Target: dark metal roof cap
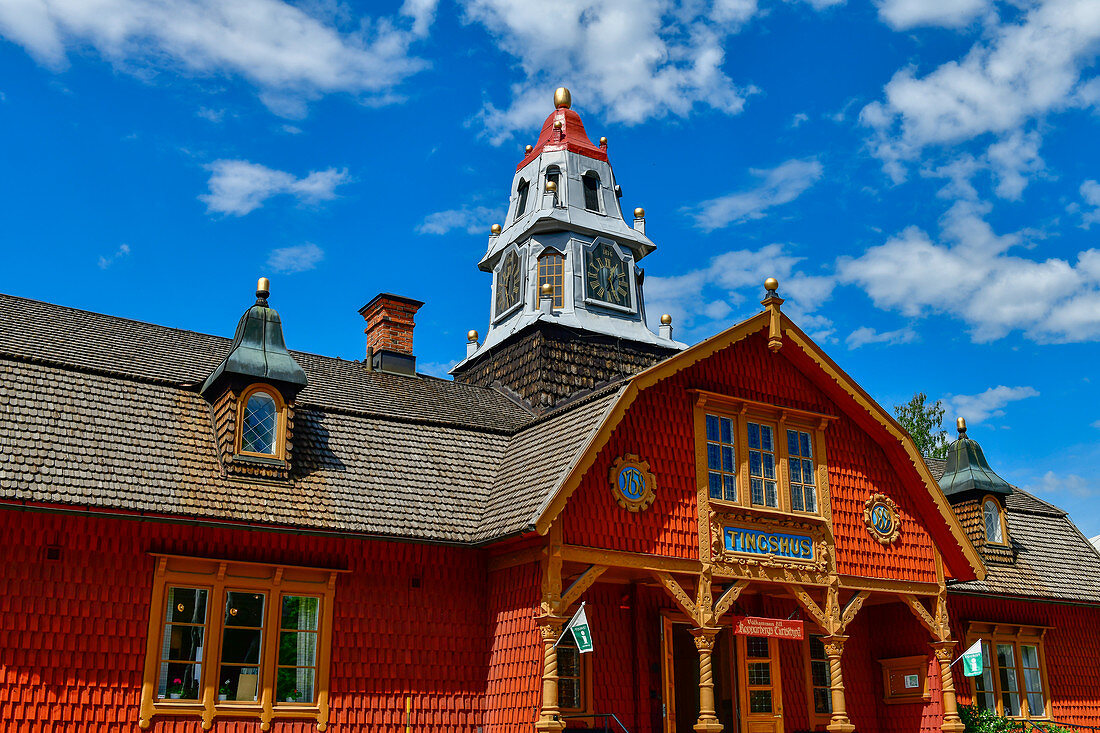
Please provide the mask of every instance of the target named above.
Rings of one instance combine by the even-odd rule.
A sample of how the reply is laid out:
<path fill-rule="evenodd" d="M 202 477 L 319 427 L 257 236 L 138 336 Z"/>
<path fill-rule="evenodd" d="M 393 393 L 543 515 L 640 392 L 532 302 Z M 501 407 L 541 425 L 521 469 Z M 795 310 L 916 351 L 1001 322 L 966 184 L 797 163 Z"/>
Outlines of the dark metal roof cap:
<path fill-rule="evenodd" d="M 307 386 L 306 373 L 290 354 L 285 345 L 280 318 L 277 312 L 268 306 L 267 299 L 268 293 L 262 278 L 255 305 L 246 311 L 239 321 L 228 355 L 208 377 L 201 388 L 204 394 L 224 375 L 236 375 L 281 383 L 296 390 Z"/>
<path fill-rule="evenodd" d="M 979 444 L 966 436 L 965 420 L 959 418 L 959 436 L 957 440 L 949 444 L 944 473 L 939 482 L 940 488 L 946 496 L 957 495 L 970 492 L 977 492 L 1009 495 L 1013 487 L 992 470 Z"/>

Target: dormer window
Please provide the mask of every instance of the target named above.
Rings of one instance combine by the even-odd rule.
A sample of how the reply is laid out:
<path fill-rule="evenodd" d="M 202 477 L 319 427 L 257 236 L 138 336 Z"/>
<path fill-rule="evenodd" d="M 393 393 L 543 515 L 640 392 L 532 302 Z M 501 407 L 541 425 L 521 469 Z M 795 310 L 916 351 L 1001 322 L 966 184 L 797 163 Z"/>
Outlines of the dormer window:
<path fill-rule="evenodd" d="M 585 209 L 599 213 L 601 209 L 599 202 L 600 179 L 597 173 L 593 171 L 588 171 L 582 178 L 584 191 Z"/>
<path fill-rule="evenodd" d="M 516 221 L 526 213 L 529 191 L 529 184 L 527 180 L 521 179 L 517 187 L 517 204 L 515 217 Z"/>
<path fill-rule="evenodd" d="M 993 544 L 1006 544 L 1003 512 L 998 501 L 992 497 L 986 497 L 983 503 L 983 515 L 985 530 L 986 542 Z"/>
<path fill-rule="evenodd" d="M 284 421 L 285 407 L 278 393 L 262 385 L 255 385 L 247 390 L 242 396 L 241 401 L 239 429 L 240 441 L 238 450 L 239 454 L 276 458 L 281 457 L 282 441 L 282 426 Z"/>

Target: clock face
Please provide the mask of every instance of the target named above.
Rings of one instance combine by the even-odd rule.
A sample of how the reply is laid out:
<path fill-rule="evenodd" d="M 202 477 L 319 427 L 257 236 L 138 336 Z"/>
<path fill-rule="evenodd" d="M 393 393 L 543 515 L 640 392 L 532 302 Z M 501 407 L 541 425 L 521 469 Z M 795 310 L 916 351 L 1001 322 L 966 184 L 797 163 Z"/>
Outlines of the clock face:
<path fill-rule="evenodd" d="M 503 313 L 518 303 L 521 291 L 521 269 L 518 255 L 513 251 L 507 254 L 498 275 L 496 298 L 496 310 L 497 314 Z"/>
<path fill-rule="evenodd" d="M 607 244 L 601 243 L 586 254 L 586 273 L 587 291 L 590 298 L 623 307 L 630 307 L 629 262 L 619 257 L 614 248 Z"/>

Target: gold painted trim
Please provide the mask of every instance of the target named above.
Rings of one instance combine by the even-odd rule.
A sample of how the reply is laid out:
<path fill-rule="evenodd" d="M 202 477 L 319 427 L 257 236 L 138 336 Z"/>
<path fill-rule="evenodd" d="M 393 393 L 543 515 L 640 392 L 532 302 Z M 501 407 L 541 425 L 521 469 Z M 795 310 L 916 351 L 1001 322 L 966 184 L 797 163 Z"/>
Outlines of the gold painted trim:
<path fill-rule="evenodd" d="M 643 460 L 636 454 L 625 454 L 614 461 L 609 471 L 609 478 L 610 486 L 617 503 L 623 508 L 633 513 L 644 511 L 650 507 L 655 500 L 656 478 L 650 469 L 649 463 Z M 628 468 L 636 469 L 640 474 L 643 482 L 643 491 L 637 499 L 626 497 L 619 486 L 620 472 Z"/>
<path fill-rule="evenodd" d="M 875 540 L 884 546 L 888 546 L 898 539 L 900 535 L 900 514 L 896 503 L 889 497 L 881 493 L 874 493 L 867 498 L 864 506 L 863 519 L 867 530 Z M 876 506 L 883 506 L 890 513 L 891 519 L 890 530 L 886 532 L 881 532 L 873 522 L 873 512 Z"/>

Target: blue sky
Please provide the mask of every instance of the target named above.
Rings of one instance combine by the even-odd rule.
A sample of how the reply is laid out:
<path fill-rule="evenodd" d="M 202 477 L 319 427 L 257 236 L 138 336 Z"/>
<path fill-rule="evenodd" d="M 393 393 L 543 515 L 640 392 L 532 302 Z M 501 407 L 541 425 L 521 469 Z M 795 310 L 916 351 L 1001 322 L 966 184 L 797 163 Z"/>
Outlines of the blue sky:
<path fill-rule="evenodd" d="M 593 140 L 605 134 L 626 210 L 642 204 L 657 252 L 644 261 L 650 313 L 671 312 L 678 338 L 695 342 L 755 312 L 763 278 L 778 276 L 788 312 L 887 408 L 920 390 L 945 401 L 948 425 L 961 413 L 1002 476 L 1071 511 L 1086 535 L 1100 534 L 1100 244 L 1100 72 L 1100 5 L 1093 0 L 715 0 L 560 0 L 553 5 L 506 0 L 416 0 L 372 3 L 184 0 L 0 1 L 0 211 L 4 224 L 3 292 L 195 330 L 230 335 L 259 275 L 268 275 L 291 347 L 354 359 L 365 353 L 359 307 L 382 290 L 426 300 L 418 319 L 415 348 L 422 368 L 441 374 L 464 353 L 465 331 L 487 326 L 490 277 L 476 269 L 491 223 L 501 220 L 515 164 L 552 107 L 553 88 L 566 84 Z"/>

